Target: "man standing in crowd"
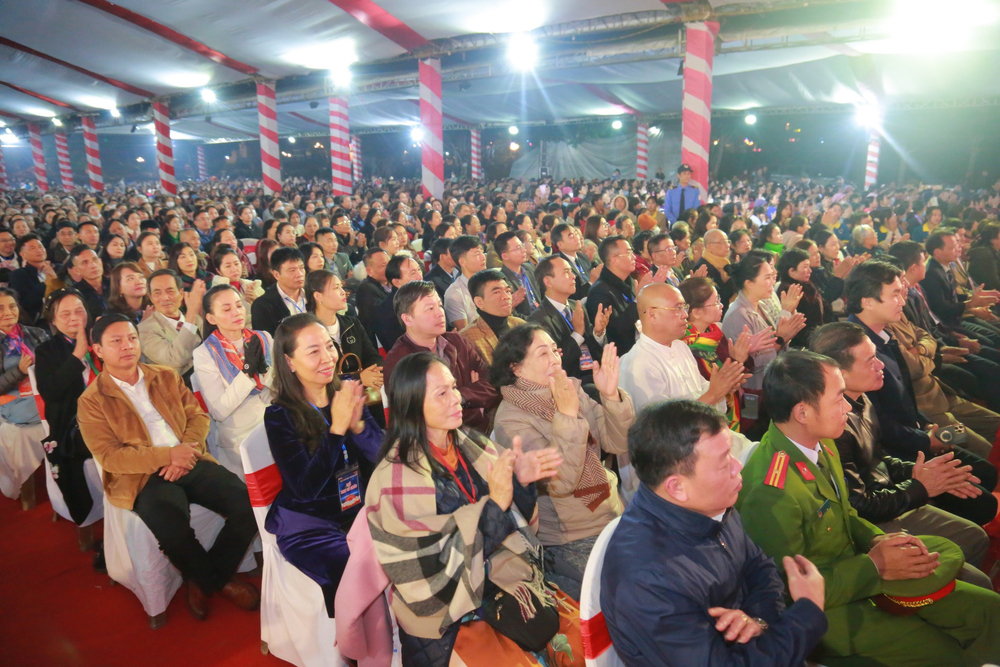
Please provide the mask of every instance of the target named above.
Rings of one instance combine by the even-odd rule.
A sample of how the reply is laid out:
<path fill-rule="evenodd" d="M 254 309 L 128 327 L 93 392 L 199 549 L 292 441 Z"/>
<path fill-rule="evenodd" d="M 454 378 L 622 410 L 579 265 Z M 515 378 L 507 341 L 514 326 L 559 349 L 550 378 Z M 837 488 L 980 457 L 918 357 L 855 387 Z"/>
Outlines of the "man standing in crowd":
<path fill-rule="evenodd" d="M 526 318 L 540 305 L 540 295 L 533 268 L 528 260 L 527 250 L 524 244 L 517 236 L 516 232 L 505 232 L 495 237 L 494 248 L 502 263 L 500 268 L 512 290 L 515 309 L 519 315 Z"/>
<path fill-rule="evenodd" d="M 586 305 L 588 313 L 595 322 L 600 311 L 604 309 L 610 309 L 608 332 L 609 342 L 615 343 L 620 355 L 624 355 L 634 346 L 637 336 L 636 324 L 639 318 L 636 302 L 636 292 L 641 288 L 631 276 L 636 266 L 635 255 L 627 240 L 621 236 L 609 236 L 602 241 L 598 252 L 603 265 L 598 279 L 589 290 Z M 644 281 L 664 282 L 647 272 Z"/>
<path fill-rule="evenodd" d="M 677 169 L 678 179 L 678 185 L 667 192 L 664 205 L 664 215 L 672 226 L 685 210 L 697 208 L 701 205 L 699 188 L 689 184 L 692 173 L 691 167 L 684 163 Z"/>
<path fill-rule="evenodd" d="M 962 561 L 960 549 L 945 539 L 885 533 L 860 517 L 851 505 L 840 460 L 832 441 L 841 436 L 850 410 L 844 380 L 834 361 L 809 351 L 789 351 L 776 358 L 767 368 L 764 381 L 765 408 L 774 421 L 745 465 L 743 486 L 737 504 L 748 536 L 774 559 L 800 554 L 815 562 L 826 583 L 824 607 L 829 628 L 811 659 L 822 662 L 848 660 L 856 664 L 980 665 L 1000 659 L 1000 594 L 953 579 Z"/>
<path fill-rule="evenodd" d="M 136 330 L 127 316 L 114 313 L 99 319 L 92 331 L 95 353 L 101 360 L 104 369 L 79 399 L 78 422 L 82 438 L 103 470 L 105 498 L 118 508 L 135 512 L 155 536 L 161 549 L 188 582 L 187 606 L 194 617 L 202 621 L 208 616 L 208 597 L 218 592 L 242 609 L 258 609 L 261 595 L 255 587 L 234 577 L 258 530 L 245 483 L 220 465 L 207 453 L 206 442 L 210 421 L 196 399 L 173 370 L 139 363 L 141 348 Z M 201 545 L 190 525 L 190 506 L 194 502 L 225 517 L 225 523 L 209 550 Z M 150 619 L 157 628 L 164 620 Z"/>
<path fill-rule="evenodd" d="M 204 324 L 202 317 L 202 299 L 207 289 L 203 281 L 196 281 L 189 292 L 184 292 L 182 279 L 171 269 L 161 269 L 151 274 L 148 280 L 148 293 L 155 309 L 154 314 L 140 322 L 138 328 L 139 338 L 145 359 L 154 364 L 171 367 L 188 382 L 193 366 L 193 351 L 203 342 Z M 185 311 L 180 311 L 183 303 Z"/>
<path fill-rule="evenodd" d="M 500 401 L 499 393 L 489 382 L 489 367 L 485 364 L 477 351 L 457 332 L 446 332 L 446 320 L 444 310 L 433 284 L 426 281 L 415 281 L 402 286 L 393 298 L 397 316 L 406 328 L 406 333 L 398 339 L 386 358 L 383 368 L 384 383 L 388 386 L 393 368 L 403 357 L 416 352 L 432 352 L 444 359 L 449 366 L 462 396 L 463 425 L 476 429 L 483 433 L 489 433 L 494 412 Z"/>
<path fill-rule="evenodd" d="M 707 405 L 687 400 L 654 403 L 640 412 L 628 435 L 629 456 L 642 483 L 609 541 L 601 573 L 601 607 L 616 654 L 627 667 L 681 665 L 745 665 L 753 667 L 799 667 L 827 631 L 824 580 L 815 565 L 801 555 L 782 559 L 793 604 L 785 609 L 784 587 L 776 565 L 744 532 L 739 512 L 733 509 L 741 485 L 740 464 L 733 454 L 725 417 Z"/>
<path fill-rule="evenodd" d="M 305 269 L 302 254 L 295 248 L 278 248 L 271 256 L 270 267 L 276 283 L 267 289 L 263 295 L 255 299 L 251 307 L 251 312 L 254 329 L 268 332 L 273 336 L 282 319 L 291 315 L 306 312 L 306 302 L 304 293 Z"/>
<path fill-rule="evenodd" d="M 478 236 L 463 235 L 457 238 L 452 242 L 449 250 L 453 261 L 459 268 L 461 273 L 445 292 L 444 306 L 449 326 L 459 331 L 478 318 L 475 304 L 469 291 L 468 282 L 472 275 L 486 268 L 486 258 Z"/>
<path fill-rule="evenodd" d="M 571 298 L 577 289 L 576 274 L 563 256 L 553 255 L 541 260 L 536 268 L 535 275 L 541 291 L 541 304 L 529 317 L 529 321 L 544 326 L 561 351 L 562 366 L 568 376 L 579 378 L 587 393 L 596 392 L 593 383 L 593 360 L 602 358 L 604 345 L 607 341 L 607 327 L 610 310 L 601 308 L 600 321 L 596 322 L 591 320 L 584 306 Z M 591 393 L 594 400 L 599 400 L 599 395 Z"/>
<path fill-rule="evenodd" d="M 492 364 L 494 351 L 501 336 L 511 328 L 524 324 L 525 320 L 512 316 L 513 304 L 511 289 L 503 273 L 497 269 L 488 269 L 475 273 L 469 281 L 469 289 L 477 308 L 478 319 L 462 330 L 461 334 L 478 352 L 488 366 Z"/>

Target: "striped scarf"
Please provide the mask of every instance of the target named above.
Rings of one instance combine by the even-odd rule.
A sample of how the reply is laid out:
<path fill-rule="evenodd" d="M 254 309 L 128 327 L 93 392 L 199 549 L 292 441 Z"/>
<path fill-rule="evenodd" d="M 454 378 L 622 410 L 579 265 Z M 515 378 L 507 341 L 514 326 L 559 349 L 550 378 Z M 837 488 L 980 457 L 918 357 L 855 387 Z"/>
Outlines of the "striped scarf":
<path fill-rule="evenodd" d="M 215 330 L 204 342 L 226 382 L 231 384 L 238 374 L 243 372 L 243 359 L 233 344 L 224 337 L 219 330 Z M 258 337 L 266 359 L 270 362 L 271 356 L 270 345 L 266 337 L 259 332 L 244 328 L 243 332 L 244 348 L 254 336 Z M 254 376 L 256 386 L 250 393 L 254 396 L 258 394 L 264 389 L 263 380 L 259 374 Z"/>
<path fill-rule="evenodd" d="M 703 376 L 709 377 L 724 365 L 724 359 L 720 358 L 718 352 L 718 347 L 724 335 L 720 327 L 713 322 L 705 332 L 700 332 L 689 324 L 685 335 L 682 339 L 689 347 L 696 359 Z M 739 433 L 740 420 L 739 405 L 733 392 L 726 396 L 727 410 L 727 417 L 730 429 Z"/>
<path fill-rule="evenodd" d="M 585 506 L 592 512 L 596 511 L 604 501 L 610 498 L 610 489 L 607 479 L 607 475 L 600 459 L 600 447 L 588 429 L 587 449 L 581 479 L 573 493 L 574 497 L 581 499 Z M 537 384 L 519 377 L 515 384 L 502 387 L 501 392 L 504 400 L 525 411 L 549 422 L 554 421 L 556 406 L 549 387 Z"/>

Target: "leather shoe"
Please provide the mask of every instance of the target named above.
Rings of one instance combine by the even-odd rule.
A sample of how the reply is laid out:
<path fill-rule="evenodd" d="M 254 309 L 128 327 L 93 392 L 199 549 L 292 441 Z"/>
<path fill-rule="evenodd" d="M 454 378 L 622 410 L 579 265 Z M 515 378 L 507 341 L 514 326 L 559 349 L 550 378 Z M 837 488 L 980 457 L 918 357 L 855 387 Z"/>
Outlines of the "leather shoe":
<path fill-rule="evenodd" d="M 198 620 L 206 620 L 209 612 L 208 603 L 208 596 L 194 581 L 188 581 L 188 588 L 187 605 L 192 616 Z"/>
<path fill-rule="evenodd" d="M 221 594 L 235 604 L 239 608 L 247 610 L 255 610 L 259 609 L 260 603 L 260 593 L 256 587 L 249 583 L 233 579 L 225 585 L 221 592 Z"/>

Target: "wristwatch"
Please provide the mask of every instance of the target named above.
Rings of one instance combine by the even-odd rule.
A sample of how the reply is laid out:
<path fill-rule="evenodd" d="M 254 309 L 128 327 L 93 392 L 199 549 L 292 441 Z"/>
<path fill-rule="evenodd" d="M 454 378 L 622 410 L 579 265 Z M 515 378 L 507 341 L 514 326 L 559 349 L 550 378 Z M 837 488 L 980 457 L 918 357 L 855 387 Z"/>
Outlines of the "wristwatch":
<path fill-rule="evenodd" d="M 757 617 L 752 617 L 755 622 L 760 626 L 762 632 L 766 632 L 769 628 L 769 624 L 761 618 Z"/>

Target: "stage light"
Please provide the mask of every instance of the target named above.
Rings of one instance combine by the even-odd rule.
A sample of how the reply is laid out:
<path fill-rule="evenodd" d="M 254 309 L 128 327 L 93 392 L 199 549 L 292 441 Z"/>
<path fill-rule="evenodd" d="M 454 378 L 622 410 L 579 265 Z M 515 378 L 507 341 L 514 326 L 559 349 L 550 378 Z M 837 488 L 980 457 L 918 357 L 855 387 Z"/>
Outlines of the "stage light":
<path fill-rule="evenodd" d="M 350 63 L 343 63 L 345 64 L 340 64 L 330 69 L 329 76 L 334 85 L 338 88 L 349 88 L 352 81 L 353 75 L 350 67 Z"/>
<path fill-rule="evenodd" d="M 513 152 L 515 152 L 519 150 L 520 146 L 517 142 L 512 141 L 509 146 L 510 150 Z"/>
<path fill-rule="evenodd" d="M 746 124 L 750 125 L 754 125 L 757 121 L 757 119 L 756 115 L 752 114 L 747 114 L 744 119 Z"/>
<path fill-rule="evenodd" d="M 144 158 L 140 156 L 136 158 L 136 162 L 140 163 L 144 163 L 145 162 Z"/>
<path fill-rule="evenodd" d="M 411 128 L 410 137 L 414 142 L 421 142 L 424 134 L 423 128 L 419 126 Z"/>
<path fill-rule="evenodd" d="M 529 35 L 524 33 L 515 33 L 509 39 L 508 44 L 507 57 L 512 66 L 516 69 L 522 71 L 529 71 L 534 69 L 538 59 L 538 46 L 534 39 Z"/>
<path fill-rule="evenodd" d="M 52 118 L 52 123 L 57 127 L 62 127 L 63 125 L 62 121 L 58 118 Z"/>
<path fill-rule="evenodd" d="M 509 135 L 517 135 L 519 132 L 519 128 L 515 125 L 513 125 L 508 128 Z"/>
<path fill-rule="evenodd" d="M 2 120 L 0 120 L 0 128 L 4 128 L 7 127 L 7 123 Z"/>
<path fill-rule="evenodd" d="M 882 119 L 881 109 L 876 104 L 866 104 L 858 107 L 856 111 L 856 121 L 861 125 L 868 128 L 878 127 L 881 123 Z"/>
<path fill-rule="evenodd" d="M 653 126 L 649 128 L 649 136 L 656 137 L 661 135 L 662 131 L 659 126 Z"/>
<path fill-rule="evenodd" d="M 296 143 L 296 139 L 294 136 L 290 136 L 289 138 L 288 136 L 288 142 L 292 144 Z"/>
<path fill-rule="evenodd" d="M 217 101 L 216 95 L 214 91 L 206 88 L 201 90 L 201 96 L 204 101 L 208 103 L 213 103 Z"/>
<path fill-rule="evenodd" d="M 115 118 L 120 118 L 121 114 L 120 110 L 116 107 L 112 107 L 109 111 L 111 116 Z"/>
<path fill-rule="evenodd" d="M 616 130 L 618 130 L 622 128 L 622 121 L 618 120 L 616 120 L 612 122 L 612 128 Z"/>

